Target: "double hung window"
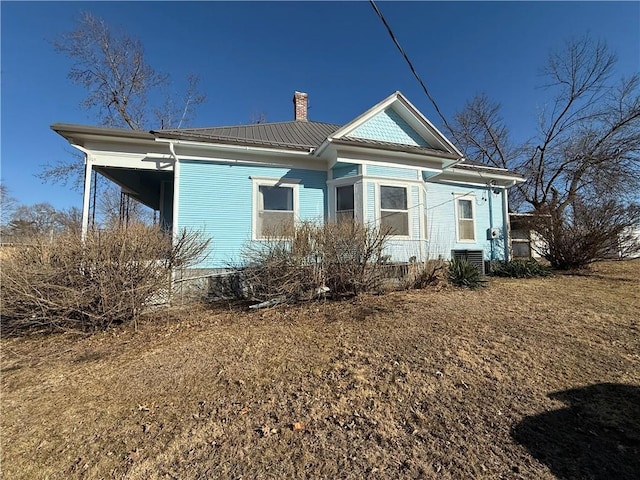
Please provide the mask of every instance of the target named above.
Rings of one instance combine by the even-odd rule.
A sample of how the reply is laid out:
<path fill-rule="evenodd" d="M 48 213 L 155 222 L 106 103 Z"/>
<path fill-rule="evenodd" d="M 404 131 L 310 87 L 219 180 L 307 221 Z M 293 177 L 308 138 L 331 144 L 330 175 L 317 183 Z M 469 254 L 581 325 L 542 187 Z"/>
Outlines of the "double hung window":
<path fill-rule="evenodd" d="M 349 222 L 354 220 L 354 185 L 348 185 L 344 186 L 336 187 L 336 221 L 339 222 L 345 221 Z"/>
<path fill-rule="evenodd" d="M 395 186 L 386 186 L 382 185 L 380 188 L 380 204 L 381 226 L 384 230 L 388 228 L 391 235 L 409 236 L 409 220 L 407 198 L 407 188 Z"/>
<path fill-rule="evenodd" d="M 288 185 L 258 185 L 258 210 L 257 214 L 256 235 L 257 238 L 267 238 L 273 236 L 290 236 L 293 230 L 295 218 L 294 201 L 295 203 L 294 186 Z"/>
<path fill-rule="evenodd" d="M 458 239 L 460 241 L 475 241 L 475 228 L 474 215 L 473 200 L 466 198 L 458 198 L 456 202 L 457 223 Z"/>

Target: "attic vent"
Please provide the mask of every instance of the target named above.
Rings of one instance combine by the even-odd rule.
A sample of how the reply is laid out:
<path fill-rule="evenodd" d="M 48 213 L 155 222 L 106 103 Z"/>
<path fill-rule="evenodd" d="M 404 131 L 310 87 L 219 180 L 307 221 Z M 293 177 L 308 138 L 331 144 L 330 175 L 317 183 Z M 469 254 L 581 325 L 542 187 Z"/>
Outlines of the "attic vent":
<path fill-rule="evenodd" d="M 468 262 L 477 267 L 479 272 L 483 275 L 485 275 L 484 260 L 484 255 L 483 250 L 452 250 L 452 259 L 466 259 Z"/>

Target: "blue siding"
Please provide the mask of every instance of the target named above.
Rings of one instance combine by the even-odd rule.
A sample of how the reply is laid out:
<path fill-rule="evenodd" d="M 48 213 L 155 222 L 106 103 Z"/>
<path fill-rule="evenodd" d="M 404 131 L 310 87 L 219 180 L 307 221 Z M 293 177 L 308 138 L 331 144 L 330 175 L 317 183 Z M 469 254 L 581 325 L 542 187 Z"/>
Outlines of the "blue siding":
<path fill-rule="evenodd" d="M 377 218 L 375 204 L 376 206 L 376 189 L 375 183 L 371 182 L 367 182 L 366 187 L 366 191 L 367 193 L 366 198 L 367 204 L 365 207 L 365 222 L 376 225 Z"/>
<path fill-rule="evenodd" d="M 413 225 L 412 223 L 411 237 L 414 239 L 421 239 L 420 230 L 420 218 L 422 210 L 421 206 L 419 190 L 419 186 L 411 186 L 411 194 L 410 215 L 412 219 Z"/>
<path fill-rule="evenodd" d="M 358 164 L 338 163 L 332 168 L 333 179 L 356 176 L 358 175 Z"/>
<path fill-rule="evenodd" d="M 399 179 L 420 180 L 420 174 L 419 170 L 375 165 L 367 165 L 366 170 L 367 177 L 368 176 L 382 177 Z"/>
<path fill-rule="evenodd" d="M 234 165 L 206 162 L 184 161 L 180 163 L 178 229 L 185 227 L 202 230 L 207 236 L 212 238 L 211 251 L 207 260 L 197 267 L 204 268 L 223 268 L 241 263 L 241 250 L 251 239 L 252 226 L 253 186 L 250 176 L 299 179 L 299 219 L 323 221 L 326 215 L 326 172 L 274 167 L 263 167 Z"/>
<path fill-rule="evenodd" d="M 400 144 L 418 146 L 430 147 L 427 141 L 423 138 L 399 115 L 391 108 L 389 108 L 375 116 L 358 127 L 348 134 L 348 137 L 382 141 Z"/>
<path fill-rule="evenodd" d="M 492 210 L 493 226 L 501 228 L 502 236 L 504 232 L 504 225 L 500 195 L 493 194 L 489 189 L 480 187 L 470 187 L 432 183 L 427 183 L 428 246 L 428 256 L 433 259 L 440 256 L 449 260 L 452 249 L 482 249 L 487 260 L 491 257 L 491 241 L 487 239 L 487 231 L 490 227 L 489 212 L 489 195 L 492 195 Z M 454 194 L 474 194 L 466 198 L 474 200 L 475 218 L 475 242 L 457 242 L 456 231 L 456 223 Z M 504 258 L 503 238 L 493 240 L 494 250 L 494 258 L 499 259 Z"/>

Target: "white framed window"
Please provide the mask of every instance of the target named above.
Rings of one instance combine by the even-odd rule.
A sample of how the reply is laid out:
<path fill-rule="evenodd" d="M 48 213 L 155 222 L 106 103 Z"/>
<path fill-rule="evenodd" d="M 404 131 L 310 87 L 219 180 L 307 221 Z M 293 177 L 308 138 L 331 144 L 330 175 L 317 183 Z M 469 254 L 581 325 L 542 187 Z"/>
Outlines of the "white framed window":
<path fill-rule="evenodd" d="M 475 222 L 474 197 L 466 195 L 468 196 L 460 196 L 456 198 L 455 206 L 456 214 L 456 222 L 457 238 L 459 242 L 475 242 Z"/>
<path fill-rule="evenodd" d="M 408 196 L 406 187 L 385 185 L 380 185 L 380 215 L 382 228 L 389 228 L 391 235 L 404 236 L 409 236 Z"/>
<path fill-rule="evenodd" d="M 298 185 L 291 180 L 286 181 L 274 179 L 254 179 L 254 220 L 253 235 L 255 239 L 264 239 L 275 236 L 291 236 L 298 213 Z"/>
<path fill-rule="evenodd" d="M 349 221 L 354 221 L 354 205 L 355 201 L 354 194 L 354 184 L 336 187 L 336 222 Z"/>

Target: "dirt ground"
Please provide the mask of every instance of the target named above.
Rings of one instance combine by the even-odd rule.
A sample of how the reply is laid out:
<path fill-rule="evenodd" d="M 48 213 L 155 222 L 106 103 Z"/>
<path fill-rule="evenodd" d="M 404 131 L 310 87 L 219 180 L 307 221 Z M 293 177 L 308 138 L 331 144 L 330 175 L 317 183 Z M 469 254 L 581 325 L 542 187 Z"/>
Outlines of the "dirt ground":
<path fill-rule="evenodd" d="M 601 263 L 585 274 L 526 280 L 491 279 L 488 287 L 474 292 L 447 287 L 249 312 L 229 306 L 182 311 L 140 324 L 137 333 L 130 325 L 90 336 L 69 333 L 2 339 L 1 477 L 11 479 L 125 478 L 130 479 L 438 478 L 449 479 L 548 479 L 553 478 L 640 479 L 640 261 Z"/>

